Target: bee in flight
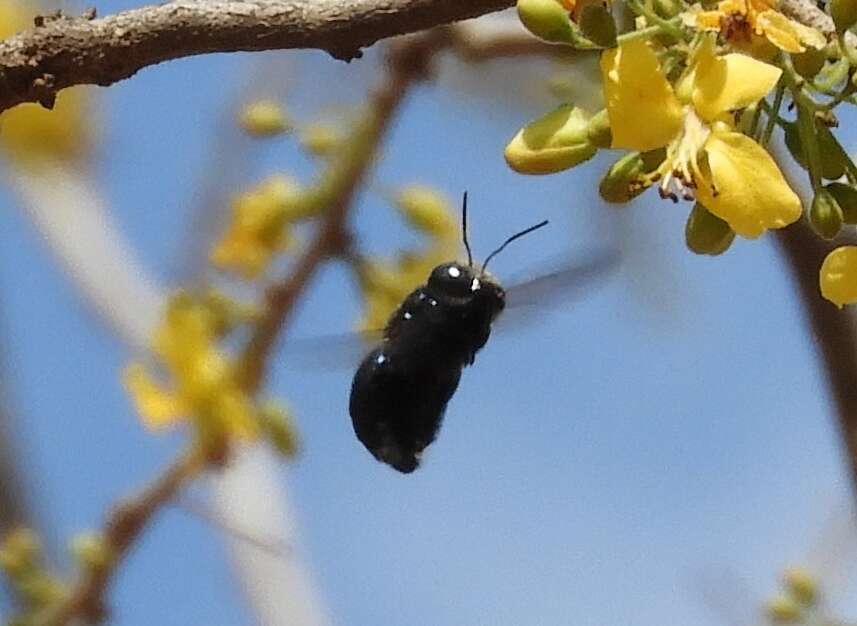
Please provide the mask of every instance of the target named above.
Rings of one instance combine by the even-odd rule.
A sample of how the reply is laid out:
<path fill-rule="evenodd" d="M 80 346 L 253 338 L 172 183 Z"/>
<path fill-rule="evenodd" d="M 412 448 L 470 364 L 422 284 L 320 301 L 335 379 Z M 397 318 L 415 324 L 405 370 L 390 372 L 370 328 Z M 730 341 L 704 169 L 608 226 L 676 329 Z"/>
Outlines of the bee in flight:
<path fill-rule="evenodd" d="M 426 283 L 410 293 L 389 319 L 379 343 L 362 361 L 352 381 L 349 410 L 356 436 L 376 459 L 403 473 L 411 473 L 419 466 L 422 453 L 436 438 L 448 403 L 458 386 L 463 368 L 474 363 L 476 354 L 488 341 L 493 323 L 507 305 L 507 294 L 496 279 L 486 272 L 487 264 L 512 242 L 548 224 L 544 221 L 514 234 L 488 256 L 480 269 L 475 267 L 467 235 L 467 195 L 465 191 L 462 211 L 463 241 L 468 257 L 467 265 L 453 261 L 434 267 Z M 557 282 L 578 282 L 583 275 L 598 271 L 605 266 L 603 258 L 583 266 L 578 266 L 510 288 L 510 294 L 521 294 L 525 300 Z"/>

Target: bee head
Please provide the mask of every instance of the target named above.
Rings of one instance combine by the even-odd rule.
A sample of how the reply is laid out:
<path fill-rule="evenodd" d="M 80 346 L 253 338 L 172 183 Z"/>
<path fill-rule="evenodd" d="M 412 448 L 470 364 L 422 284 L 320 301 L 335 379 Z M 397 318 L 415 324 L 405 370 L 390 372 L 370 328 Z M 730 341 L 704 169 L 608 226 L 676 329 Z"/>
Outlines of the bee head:
<path fill-rule="evenodd" d="M 429 276 L 428 283 L 429 288 L 438 293 L 455 298 L 469 298 L 473 291 L 474 281 L 479 281 L 472 268 L 457 262 L 448 262 L 435 267 Z"/>

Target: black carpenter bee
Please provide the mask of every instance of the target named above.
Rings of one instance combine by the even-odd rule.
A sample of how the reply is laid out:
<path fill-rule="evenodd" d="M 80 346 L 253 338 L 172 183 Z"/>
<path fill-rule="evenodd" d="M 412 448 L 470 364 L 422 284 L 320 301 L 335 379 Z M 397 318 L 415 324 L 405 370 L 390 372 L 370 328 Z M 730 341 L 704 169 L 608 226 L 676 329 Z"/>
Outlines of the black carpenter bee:
<path fill-rule="evenodd" d="M 492 324 L 507 305 L 507 294 L 494 277 L 486 272 L 487 264 L 510 243 L 548 224 L 546 220 L 511 236 L 487 257 L 481 269 L 475 268 L 467 236 L 467 196 L 465 192 L 462 207 L 463 240 L 469 263 L 448 262 L 434 268 L 425 284 L 415 289 L 389 318 L 380 342 L 362 361 L 352 381 L 349 409 L 356 435 L 375 458 L 404 473 L 411 473 L 419 466 L 422 453 L 436 438 L 448 403 L 458 387 L 463 368 L 474 363 L 476 354 L 489 340 Z M 601 269 L 604 264 L 599 261 L 586 267 L 579 266 L 511 288 L 509 292 L 518 291 L 525 292 L 557 278 L 580 281 L 581 274 Z"/>

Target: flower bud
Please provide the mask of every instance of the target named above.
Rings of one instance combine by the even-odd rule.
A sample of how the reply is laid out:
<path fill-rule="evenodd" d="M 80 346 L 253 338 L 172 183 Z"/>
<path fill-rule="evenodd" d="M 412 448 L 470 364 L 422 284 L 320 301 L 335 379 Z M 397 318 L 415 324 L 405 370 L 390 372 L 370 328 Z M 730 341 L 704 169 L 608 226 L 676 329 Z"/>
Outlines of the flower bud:
<path fill-rule="evenodd" d="M 302 148 L 311 155 L 318 157 L 322 157 L 330 155 L 339 146 L 342 139 L 336 129 L 329 125 L 319 123 L 310 125 L 304 128 L 300 134 L 300 143 Z"/>
<path fill-rule="evenodd" d="M 587 137 L 590 143 L 598 148 L 610 148 L 612 143 L 612 133 L 609 121 L 609 115 L 606 109 L 603 109 L 592 116 L 587 123 Z"/>
<path fill-rule="evenodd" d="M 250 135 L 256 137 L 271 137 L 289 130 L 290 126 L 282 107 L 276 102 L 268 100 L 261 100 L 246 105 L 240 113 L 239 122 L 242 128 Z"/>
<path fill-rule="evenodd" d="M 771 621 L 776 624 L 787 624 L 795 622 L 801 617 L 801 611 L 800 607 L 793 598 L 785 595 L 781 595 L 774 598 L 767 603 L 766 611 Z"/>
<path fill-rule="evenodd" d="M 100 570 L 106 567 L 111 559 L 111 551 L 100 534 L 92 532 L 88 532 L 79 534 L 73 538 L 71 548 L 72 552 L 78 560 L 82 568 L 89 570 Z"/>
<path fill-rule="evenodd" d="M 597 149 L 589 140 L 587 129 L 588 117 L 582 110 L 571 105 L 564 105 L 532 122 L 520 130 L 505 148 L 504 156 L 511 169 L 524 174 L 546 174 L 558 172 L 575 166 L 589 159 L 596 153 Z"/>
<path fill-rule="evenodd" d="M 700 203 L 696 203 L 689 214 L 685 230 L 686 244 L 689 249 L 697 254 L 702 254 L 715 256 L 723 253 L 729 248 L 735 237 L 735 233 L 731 228 L 728 223 L 711 213 Z"/>
<path fill-rule="evenodd" d="M 833 196 L 826 189 L 821 189 L 816 194 L 813 200 L 809 215 L 810 224 L 817 234 L 826 239 L 831 239 L 839 233 L 843 223 L 843 214 L 842 210 Z"/>
<path fill-rule="evenodd" d="M 517 0 L 517 10 L 519 18 L 525 27 L 534 35 L 548 42 L 561 43 L 573 43 L 573 37 L 568 10 L 562 6 L 558 0 Z"/>
<path fill-rule="evenodd" d="M 615 203 L 626 203 L 644 191 L 647 187 L 642 184 L 635 184 L 644 172 L 644 161 L 639 152 L 632 152 L 622 157 L 613 164 L 604 176 L 599 184 L 599 193 L 606 202 Z"/>
<path fill-rule="evenodd" d="M 397 209 L 413 227 L 430 235 L 439 236 L 444 236 L 456 233 L 456 224 L 451 217 L 448 203 L 439 193 L 430 188 L 417 185 L 411 185 L 400 189 L 394 196 L 394 202 Z"/>
<path fill-rule="evenodd" d="M 841 33 L 852 27 L 857 21 L 857 0 L 830 0 L 829 7 L 830 14 L 834 22 L 837 32 Z"/>
<path fill-rule="evenodd" d="M 796 54 L 791 54 L 791 59 L 795 69 L 799 75 L 805 78 L 811 78 L 817 75 L 824 65 L 826 61 L 826 54 L 824 50 L 819 49 L 812 47 L 807 47 L 805 52 Z"/>
<path fill-rule="evenodd" d="M 828 184 L 825 188 L 833 197 L 842 210 L 844 222 L 848 224 L 857 224 L 857 190 L 851 185 L 839 182 L 834 182 Z"/>
<path fill-rule="evenodd" d="M 616 26 L 612 15 L 607 7 L 600 3 L 587 5 L 583 9 L 579 23 L 581 30 L 585 37 L 594 43 L 605 48 L 615 47 L 616 43 Z"/>
<path fill-rule="evenodd" d="M 685 8 L 683 4 L 680 0 L 654 0 L 654 8 L 658 15 L 667 19 L 673 18 L 681 13 Z"/>
<path fill-rule="evenodd" d="M 857 246 L 843 246 L 835 249 L 829 253 L 823 262 L 819 272 L 820 289 L 822 296 L 840 308 L 844 305 L 857 302 Z"/>
<path fill-rule="evenodd" d="M 783 574 L 783 578 L 786 588 L 792 597 L 803 607 L 809 608 L 815 605 L 818 597 L 818 588 L 815 578 L 806 570 L 802 568 L 792 567 L 786 570 Z"/>

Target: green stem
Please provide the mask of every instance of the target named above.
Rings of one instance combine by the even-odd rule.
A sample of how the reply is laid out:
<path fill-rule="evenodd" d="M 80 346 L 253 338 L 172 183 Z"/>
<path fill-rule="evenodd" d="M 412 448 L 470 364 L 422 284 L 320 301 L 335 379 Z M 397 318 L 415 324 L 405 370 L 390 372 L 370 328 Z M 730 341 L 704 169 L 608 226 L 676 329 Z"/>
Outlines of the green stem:
<path fill-rule="evenodd" d="M 843 81 L 847 76 L 850 65 L 849 61 L 842 57 L 827 74 L 826 78 L 820 81 L 812 81 L 808 83 L 814 90 L 829 95 L 837 95 L 832 90 L 835 86 Z"/>
<path fill-rule="evenodd" d="M 781 55 L 783 67 L 783 78 L 792 94 L 793 99 L 797 109 L 797 122 L 799 134 L 813 191 L 817 192 L 821 186 L 821 169 L 820 152 L 817 140 L 814 120 L 816 104 L 805 92 L 803 88 L 803 81 L 796 72 L 790 60 L 787 55 Z"/>
<path fill-rule="evenodd" d="M 780 80 L 776 91 L 773 104 L 767 112 L 768 116 L 764 130 L 761 137 L 761 145 L 766 146 L 770 139 L 774 128 L 778 121 L 780 121 L 779 112 L 785 92 L 785 84 Z"/>
<path fill-rule="evenodd" d="M 658 35 L 664 32 L 663 27 L 656 25 L 622 34 L 617 37 L 617 42 L 618 44 L 629 42 L 638 39 L 647 39 Z"/>
<path fill-rule="evenodd" d="M 651 9 L 636 0 L 627 0 L 627 6 L 634 12 L 645 17 L 651 24 L 661 27 L 662 31 L 667 34 L 680 41 L 686 40 L 686 34 L 679 25 L 678 20 L 667 20 L 658 15 Z"/>

